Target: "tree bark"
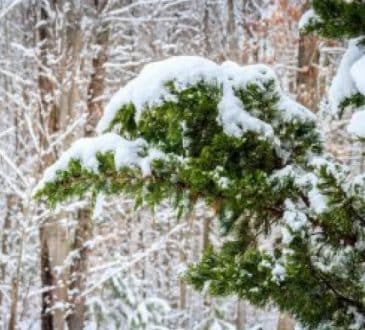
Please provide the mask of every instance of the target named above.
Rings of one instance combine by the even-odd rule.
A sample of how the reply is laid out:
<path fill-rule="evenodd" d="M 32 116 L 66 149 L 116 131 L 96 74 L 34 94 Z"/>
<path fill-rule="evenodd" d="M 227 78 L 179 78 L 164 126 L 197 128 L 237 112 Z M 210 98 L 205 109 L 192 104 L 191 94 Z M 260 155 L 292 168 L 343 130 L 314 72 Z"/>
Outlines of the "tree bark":
<path fill-rule="evenodd" d="M 245 330 L 246 320 L 246 306 L 245 302 L 240 299 L 238 299 L 236 307 L 237 316 L 236 317 L 236 329 L 239 330 Z"/>
<path fill-rule="evenodd" d="M 283 313 L 281 313 L 279 317 L 278 323 L 277 330 L 294 330 L 295 326 L 295 321 L 288 316 L 287 314 Z"/>
<path fill-rule="evenodd" d="M 64 311 L 67 300 L 67 271 L 64 267 L 64 261 L 69 253 L 68 232 L 64 225 L 59 222 L 59 217 L 51 217 L 40 226 L 41 260 L 41 276 L 42 286 L 45 290 L 42 295 L 41 326 L 42 330 L 56 329 L 61 330 L 65 327 Z M 49 54 L 53 51 L 53 39 L 56 29 L 54 23 L 48 14 L 50 10 L 56 11 L 59 4 L 57 0 L 53 0 L 47 4 L 43 2 L 39 5 L 40 13 L 40 20 L 45 23 L 40 26 L 38 32 L 38 39 L 40 50 L 40 57 L 41 65 L 39 68 L 38 85 L 40 96 L 40 120 L 43 126 L 44 132 L 41 132 L 40 139 L 40 144 L 46 151 L 49 147 L 48 141 L 44 133 L 54 134 L 66 127 L 68 116 L 70 109 L 66 107 L 65 96 L 66 91 L 62 90 L 59 104 L 57 104 L 56 97 L 56 88 L 49 77 L 49 72 L 45 71 L 45 68 L 52 70 L 53 74 L 57 74 L 61 81 L 66 69 L 66 64 L 64 59 L 60 68 L 56 68 L 48 63 Z M 57 156 L 57 150 L 50 150 L 41 160 L 39 171 L 42 172 L 47 167 L 52 164 Z M 62 268 L 61 275 L 56 274 L 55 268 Z M 65 49 L 64 58 L 68 56 L 68 48 Z M 65 48 L 70 46 L 66 43 Z M 66 22 L 64 26 L 68 26 Z"/>
<path fill-rule="evenodd" d="M 92 236 L 92 232 L 91 211 L 88 209 L 81 209 L 78 213 L 78 225 L 75 234 L 75 239 L 73 249 L 78 252 L 70 267 L 70 283 L 69 290 L 71 297 L 71 303 L 73 304 L 73 308 L 67 319 L 68 328 L 73 330 L 84 329 L 85 315 L 85 297 L 81 293 L 85 290 L 86 282 L 86 277 L 89 248 L 86 243 Z"/>
<path fill-rule="evenodd" d="M 318 38 L 312 34 L 308 35 L 300 34 L 298 48 L 298 70 L 296 82 L 297 86 L 297 90 L 296 92 L 298 101 L 313 111 L 317 110 L 319 101 L 321 97 L 321 93 L 318 86 L 318 65 L 319 59 Z M 309 0 L 302 6 L 302 15 L 310 6 Z"/>
<path fill-rule="evenodd" d="M 78 211 L 78 222 L 75 234 L 75 238 L 71 249 L 78 252 L 78 256 L 72 263 L 70 268 L 71 280 L 69 288 L 71 295 L 72 310 L 67 318 L 67 322 L 69 329 L 76 330 L 80 330 L 84 328 L 85 316 L 85 298 L 82 294 L 86 286 L 86 273 L 87 275 L 89 248 L 84 244 L 92 238 L 92 212 L 89 207 Z M 96 39 L 95 41 L 98 46 L 99 50 L 96 56 L 92 61 L 92 66 L 93 70 L 87 92 L 87 120 L 85 128 L 85 136 L 93 136 L 96 124 L 102 113 L 103 104 L 101 98 L 104 92 L 105 72 L 105 64 L 107 60 L 107 46 L 109 38 L 108 25 L 101 24 L 96 26 Z M 94 0 L 93 3 L 98 16 L 107 4 L 107 0 Z M 100 17 L 95 17 L 96 21 Z"/>
<path fill-rule="evenodd" d="M 53 295 L 51 290 L 49 289 L 54 282 L 53 275 L 50 262 L 50 258 L 48 249 L 48 245 L 45 240 L 46 240 L 46 236 L 44 232 L 45 228 L 42 225 L 40 229 L 40 234 L 41 256 L 40 254 L 41 278 L 42 288 L 46 289 L 42 294 L 41 322 L 41 330 L 53 330 L 53 316 L 48 311 L 53 304 Z"/>
<path fill-rule="evenodd" d="M 16 318 L 17 314 L 18 296 L 18 292 L 19 288 L 18 286 L 18 282 L 14 279 L 12 282 L 12 290 L 11 299 L 10 316 L 8 330 L 15 330 L 16 328 Z"/>
<path fill-rule="evenodd" d="M 46 290 L 42 294 L 41 323 L 41 330 L 49 330 L 54 329 L 54 315 L 48 311 L 53 307 L 54 301 L 53 287 L 55 284 L 55 277 L 52 270 L 50 249 L 48 245 L 48 232 L 46 227 L 47 223 L 45 223 L 40 226 L 39 234 L 40 238 L 40 254 L 41 260 L 40 264 L 41 268 L 41 280 L 42 288 Z M 51 82 L 45 75 L 41 66 L 39 69 L 38 84 L 40 95 L 40 120 L 44 128 L 48 128 L 52 132 L 56 132 L 58 127 L 57 120 L 58 113 L 55 104 L 49 102 L 47 96 L 53 94 L 53 85 Z M 47 43 L 49 38 L 48 31 L 45 23 L 38 31 L 38 41 L 40 44 L 40 59 L 42 63 L 42 66 L 47 66 L 47 59 L 48 47 Z M 39 172 L 42 171 L 46 166 L 51 164 L 52 160 L 50 155 L 46 155 L 41 161 Z M 41 4 L 40 9 L 40 20 L 47 21 L 48 17 L 47 11 Z M 40 138 L 40 143 L 45 149 L 47 145 L 46 137 L 41 133 Z"/>

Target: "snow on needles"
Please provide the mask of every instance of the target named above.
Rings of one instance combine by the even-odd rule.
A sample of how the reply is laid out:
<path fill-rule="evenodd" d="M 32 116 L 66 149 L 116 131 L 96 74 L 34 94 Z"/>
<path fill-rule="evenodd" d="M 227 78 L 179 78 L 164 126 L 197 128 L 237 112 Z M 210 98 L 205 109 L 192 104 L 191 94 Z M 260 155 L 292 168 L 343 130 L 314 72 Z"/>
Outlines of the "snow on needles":
<path fill-rule="evenodd" d="M 201 57 L 189 56 L 179 56 L 146 65 L 138 76 L 129 82 L 114 95 L 106 108 L 105 112 L 98 125 L 97 130 L 100 135 L 99 137 L 81 139 L 65 152 L 57 162 L 46 170 L 44 177 L 37 187 L 36 191 L 42 188 L 46 182 L 51 182 L 56 179 L 58 171 L 66 170 L 71 160 L 78 160 L 88 171 L 97 172 L 99 164 L 96 154 L 110 152 L 114 155 L 116 169 L 126 166 L 135 166 L 141 169 L 142 174 L 147 177 L 150 173 L 150 164 L 153 159 L 162 159 L 165 155 L 158 150 L 148 146 L 146 141 L 140 138 L 133 141 L 129 141 L 114 133 L 105 133 L 118 112 L 123 106 L 132 103 L 136 110 L 135 118 L 137 122 L 149 107 L 159 105 L 166 101 L 176 101 L 176 96 L 171 93 L 166 85 L 167 82 L 173 82 L 176 90 L 181 91 L 201 81 L 221 88 L 222 96 L 218 105 L 218 114 L 216 120 L 223 128 L 225 134 L 239 138 L 248 131 L 255 132 L 266 138 L 275 138 L 271 123 L 267 123 L 255 117 L 245 110 L 245 106 L 235 94 L 236 89 L 245 89 L 250 83 L 264 89 L 266 83 L 274 81 L 274 91 L 279 96 L 278 105 L 278 110 L 284 122 L 290 121 L 303 122 L 316 120 L 311 112 L 288 97 L 281 90 L 275 74 L 269 67 L 262 65 L 255 65 L 241 66 L 232 62 L 226 62 L 220 65 Z M 145 157 L 140 156 L 140 151 L 144 151 Z"/>
<path fill-rule="evenodd" d="M 349 45 L 342 59 L 337 73 L 332 83 L 329 93 L 329 99 L 332 111 L 335 115 L 339 110 L 339 106 L 345 99 L 355 95 L 358 93 L 365 95 L 365 49 L 361 42 L 363 42 L 365 38 L 358 38 L 350 40 Z M 362 111 L 355 112 L 347 128 L 349 133 L 359 138 L 365 138 L 365 109 L 359 109 Z"/>
<path fill-rule="evenodd" d="M 166 156 L 160 151 L 153 148 L 148 148 L 147 142 L 141 138 L 131 141 L 125 139 L 114 133 L 107 133 L 98 137 L 84 138 L 77 141 L 65 152 L 61 156 L 55 163 L 46 170 L 42 179 L 34 190 L 36 192 L 44 187 L 46 183 L 55 181 L 57 177 L 57 173 L 67 169 L 71 160 L 78 160 L 84 168 L 91 172 L 97 173 L 99 165 L 97 154 L 111 152 L 114 156 L 115 167 L 119 169 L 125 166 L 132 167 L 136 167 L 140 169 L 143 176 L 148 176 L 151 172 L 150 166 L 152 161 L 158 159 L 162 159 Z M 144 156 L 140 156 L 143 152 Z"/>
<path fill-rule="evenodd" d="M 241 137 L 245 131 L 254 131 L 259 132 L 265 136 L 273 136 L 273 130 L 271 126 L 260 120 L 250 115 L 245 111 L 243 111 L 243 104 L 238 98 L 233 95 L 233 91 L 229 88 L 228 90 L 224 92 L 223 96 L 218 106 L 219 113 L 218 116 L 218 121 L 223 127 L 225 134 L 237 137 Z"/>
<path fill-rule="evenodd" d="M 347 49 L 341 60 L 339 68 L 330 88 L 329 93 L 329 99 L 332 111 L 335 115 L 339 110 L 339 106 L 344 99 L 350 97 L 358 92 L 365 93 L 365 58 L 364 47 L 358 43 L 360 43 L 361 39 L 357 38 L 349 41 L 349 44 Z"/>
<path fill-rule="evenodd" d="M 100 134 L 108 130 L 110 124 L 123 105 L 133 103 L 136 110 L 135 118 L 137 122 L 149 107 L 159 105 L 165 101 L 174 101 L 176 97 L 170 93 L 166 86 L 167 82 L 173 81 L 176 89 L 180 91 L 185 89 L 202 80 L 217 86 L 222 86 L 223 93 L 219 108 L 219 113 L 217 120 L 223 127 L 226 134 L 238 137 L 248 131 L 255 131 L 268 136 L 272 135 L 272 128 L 267 124 L 252 116 L 244 109 L 244 105 L 234 94 L 234 89 L 240 88 L 244 89 L 250 83 L 260 86 L 271 80 L 277 80 L 275 73 L 269 67 L 260 64 L 256 65 L 241 66 L 229 61 L 219 65 L 202 57 L 194 56 L 179 56 L 146 65 L 138 76 L 123 87 L 114 95 L 106 108 L 105 112 L 96 129 Z M 293 109 L 291 117 L 301 120 L 312 120 L 313 118 L 310 112 L 297 111 Z M 284 104 L 287 99 L 279 89 L 278 93 L 283 99 Z M 291 107 L 285 111 L 290 112 Z"/>
<path fill-rule="evenodd" d="M 305 29 L 307 25 L 309 25 L 311 22 L 319 20 L 319 16 L 317 15 L 313 9 L 309 9 L 303 14 L 298 23 L 298 27 L 300 31 L 301 30 Z"/>

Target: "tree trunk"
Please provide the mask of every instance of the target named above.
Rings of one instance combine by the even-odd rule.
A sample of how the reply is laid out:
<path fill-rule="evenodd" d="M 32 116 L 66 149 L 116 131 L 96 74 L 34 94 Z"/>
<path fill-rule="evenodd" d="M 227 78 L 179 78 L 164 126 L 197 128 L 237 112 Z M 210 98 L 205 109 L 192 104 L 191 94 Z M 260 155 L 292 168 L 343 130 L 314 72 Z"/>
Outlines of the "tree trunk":
<path fill-rule="evenodd" d="M 41 259 L 40 263 L 41 269 L 41 278 L 42 288 L 45 289 L 42 294 L 41 322 L 41 330 L 53 330 L 53 316 L 48 311 L 53 304 L 53 298 L 52 291 L 49 289 L 54 282 L 53 277 L 50 261 L 50 258 L 48 249 L 48 245 L 45 240 L 46 240 L 46 236 L 44 232 L 45 228 L 41 225 L 40 232 L 40 237 L 41 253 L 40 257 Z"/>
<path fill-rule="evenodd" d="M 236 313 L 237 311 L 236 320 L 236 329 L 239 330 L 245 330 L 246 318 L 246 306 L 245 302 L 240 299 L 238 299 L 236 307 Z"/>
<path fill-rule="evenodd" d="M 92 230 L 91 211 L 87 209 L 81 209 L 78 213 L 78 225 L 75 234 L 75 239 L 73 247 L 73 250 L 78 252 L 70 267 L 70 280 L 71 282 L 69 287 L 70 295 L 72 296 L 70 301 L 73 305 L 72 311 L 67 319 L 68 328 L 73 330 L 84 329 L 85 315 L 85 297 L 81 293 L 85 290 L 86 282 L 86 275 L 89 249 L 86 243 L 92 236 Z"/>
<path fill-rule="evenodd" d="M 64 329 L 65 324 L 64 315 L 64 305 L 67 301 L 67 271 L 62 268 L 61 276 L 59 277 L 55 272 L 56 267 L 63 267 L 64 261 L 67 256 L 69 251 L 68 244 L 68 233 L 64 225 L 59 222 L 57 218 L 51 218 L 40 226 L 41 262 L 41 274 L 42 288 L 46 289 L 42 294 L 42 305 L 41 326 L 42 330 L 55 329 L 60 330 Z M 57 103 L 56 105 L 55 86 L 48 77 L 49 73 L 44 71 L 44 68 L 55 69 L 48 64 L 48 55 L 53 50 L 52 41 L 52 37 L 55 28 L 48 15 L 49 9 L 56 10 L 57 0 L 49 2 L 50 8 L 43 1 L 40 5 L 40 20 L 46 22 L 39 29 L 38 41 L 40 44 L 40 60 L 42 64 L 39 68 L 38 84 L 40 95 L 40 119 L 45 131 L 51 134 L 57 133 L 60 129 L 65 127 L 67 117 L 68 109 L 61 109 Z M 57 153 L 52 149 L 49 153 L 44 155 L 40 165 L 39 171 L 43 172 L 44 168 L 52 164 Z M 40 144 L 45 150 L 49 147 L 47 139 L 42 131 L 40 139 Z M 60 70 L 65 70 L 64 64 Z"/>
<path fill-rule="evenodd" d="M 226 46 L 227 52 L 225 56 L 228 59 L 235 60 L 235 61 L 239 60 L 239 48 L 236 31 L 235 23 L 234 0 L 227 0 L 227 19 L 226 32 L 227 36 L 226 41 L 227 45 Z"/>
<path fill-rule="evenodd" d="M 209 240 L 210 230 L 210 223 L 212 220 L 210 217 L 206 216 L 203 220 L 203 232 L 202 249 L 203 254 L 204 252 L 208 247 L 210 244 Z"/>
<path fill-rule="evenodd" d="M 89 248 L 85 245 L 87 241 L 91 240 L 92 236 L 92 210 L 88 209 L 81 209 L 78 213 L 78 222 L 75 234 L 75 238 L 72 247 L 72 251 L 78 251 L 78 257 L 72 263 L 70 268 L 71 280 L 69 288 L 72 295 L 71 302 L 73 306 L 72 310 L 67 319 L 68 328 L 74 330 L 80 330 L 84 328 L 85 316 L 85 298 L 82 294 L 86 286 L 86 278 L 88 262 Z M 92 61 L 93 70 L 88 88 L 87 97 L 87 120 L 85 128 L 85 136 L 93 136 L 96 124 L 102 113 L 103 104 L 101 98 L 104 92 L 105 70 L 105 64 L 107 60 L 107 46 L 109 38 L 108 26 L 104 25 L 96 25 L 96 40 L 99 50 L 96 56 Z M 93 4 L 98 14 L 100 14 L 107 3 L 107 0 L 94 0 Z M 100 19 L 95 16 L 95 20 Z"/>
<path fill-rule="evenodd" d="M 4 219 L 3 228 L 1 236 L 1 254 L 4 256 L 8 255 L 9 251 L 8 241 L 9 231 L 11 227 L 11 214 L 13 206 L 15 203 L 15 195 L 11 194 L 10 194 L 6 196 L 6 213 Z M 1 270 L 0 277 L 0 282 L 3 284 L 6 278 L 6 263 L 2 263 L 0 269 Z M 1 290 L 0 292 L 0 306 L 1 306 L 3 298 L 3 294 Z"/>
<path fill-rule="evenodd" d="M 18 296 L 18 282 L 14 279 L 12 282 L 12 290 L 11 299 L 10 316 L 8 330 L 15 330 L 16 328 L 16 318 L 17 314 Z"/>
<path fill-rule="evenodd" d="M 295 321 L 288 316 L 287 314 L 283 313 L 281 313 L 278 320 L 277 330 L 294 330 L 295 328 Z"/>
<path fill-rule="evenodd" d="M 317 111 L 318 104 L 321 97 L 321 93 L 318 87 L 318 65 L 319 59 L 318 38 L 312 34 L 310 35 L 306 35 L 300 34 L 299 38 L 298 53 L 298 67 L 299 69 L 297 75 L 297 90 L 296 92 L 298 101 L 313 111 Z M 309 0 L 302 6 L 302 15 L 310 6 Z"/>

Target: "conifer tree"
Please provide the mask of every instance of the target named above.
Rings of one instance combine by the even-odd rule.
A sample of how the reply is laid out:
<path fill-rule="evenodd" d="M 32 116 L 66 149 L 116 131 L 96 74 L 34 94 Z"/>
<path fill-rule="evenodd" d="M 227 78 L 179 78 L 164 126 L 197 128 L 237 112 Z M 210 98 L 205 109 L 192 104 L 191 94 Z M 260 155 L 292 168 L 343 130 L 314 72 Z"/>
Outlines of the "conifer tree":
<path fill-rule="evenodd" d="M 79 140 L 47 171 L 36 189 L 36 197 L 46 200 L 51 206 L 75 197 L 83 198 L 88 195 L 94 198 L 98 193 L 111 194 L 127 194 L 134 197 L 137 207 L 145 203 L 152 207 L 168 199 L 180 215 L 188 210 L 200 199 L 215 210 L 225 241 L 219 249 L 208 248 L 199 263 L 191 266 L 184 278 L 198 290 L 206 289 L 214 296 L 236 295 L 258 306 L 275 303 L 282 311 L 288 312 L 307 329 L 362 329 L 365 324 L 365 295 L 363 281 L 365 266 L 365 184 L 362 176 L 351 181 L 347 170 L 323 154 L 323 146 L 316 118 L 311 112 L 288 97 L 281 89 L 274 73 L 267 66 L 259 65 L 241 67 L 231 61 L 219 65 L 200 57 L 177 57 L 147 65 L 137 77 L 115 94 L 98 125 L 99 136 Z"/>
<path fill-rule="evenodd" d="M 346 112 L 355 112 L 348 126 L 348 132 L 361 139 L 365 139 L 365 113 L 364 109 L 365 103 L 365 2 L 361 0 L 313 0 L 312 3 L 313 8 L 306 13 L 302 18 L 300 25 L 303 31 L 309 33 L 314 32 L 325 38 L 344 41 L 348 41 L 348 47 L 343 57 L 329 92 L 330 103 L 333 114 L 341 116 Z"/>

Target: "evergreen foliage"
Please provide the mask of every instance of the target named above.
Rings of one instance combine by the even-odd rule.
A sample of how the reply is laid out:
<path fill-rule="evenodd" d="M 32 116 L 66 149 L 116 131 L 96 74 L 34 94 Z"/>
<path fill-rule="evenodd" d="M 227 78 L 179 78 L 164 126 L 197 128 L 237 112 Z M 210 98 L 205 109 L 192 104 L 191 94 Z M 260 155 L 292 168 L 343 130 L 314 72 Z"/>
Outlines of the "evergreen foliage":
<path fill-rule="evenodd" d="M 365 9 L 364 2 L 361 0 L 345 1 L 347 0 L 312 0 L 312 6 L 318 18 L 312 20 L 305 28 L 307 32 L 313 32 L 313 31 L 326 38 L 340 40 L 354 38 L 365 35 Z"/>
<path fill-rule="evenodd" d="M 192 265 L 184 278 L 198 290 L 207 289 L 214 296 L 237 295 L 259 306 L 275 303 L 281 310 L 288 312 L 308 329 L 360 329 L 364 327 L 365 307 L 363 279 L 365 260 L 364 228 L 365 216 L 364 194 L 356 193 L 363 190 L 364 182 L 359 178 L 352 182 L 347 171 L 333 161 L 323 157 L 323 148 L 315 117 L 307 110 L 292 101 L 282 92 L 274 75 L 267 67 L 241 68 L 230 65 L 230 70 L 198 59 L 213 68 L 215 79 L 211 79 L 211 74 L 203 74 L 193 81 L 181 78 L 178 73 L 182 69 L 194 75 L 187 66 L 192 59 L 183 58 L 170 80 L 163 81 L 157 102 L 143 102 L 142 107 L 129 99 L 111 103 L 119 105 L 109 119 L 101 136 L 82 140 L 74 146 L 50 169 L 36 190 L 36 197 L 45 199 L 51 205 L 76 197 L 85 197 L 86 193 L 127 194 L 135 198 L 136 206 L 143 204 L 155 206 L 168 198 L 180 215 L 201 198 L 216 211 L 223 234 L 227 236 L 223 245 L 218 249 L 209 248 L 198 264 Z M 161 62 L 160 67 L 169 66 L 170 62 Z M 232 75 L 231 68 L 236 68 L 237 75 Z M 128 152 L 121 152 L 120 146 L 125 147 Z M 148 87 L 145 81 L 138 86 Z M 115 141 L 108 146 L 105 141 Z"/>
<path fill-rule="evenodd" d="M 361 0 L 354 0 L 350 1 L 342 0 L 312 0 L 312 9 L 305 15 L 301 25 L 303 32 L 307 33 L 314 32 L 323 37 L 343 41 L 348 41 L 348 47 L 339 66 L 338 72 L 332 84 L 329 95 L 333 113 L 341 116 L 346 112 L 361 111 L 363 116 L 365 115 L 365 82 L 364 78 L 365 64 L 365 3 Z M 350 133 L 358 138 L 365 138 L 365 123 L 352 123 L 348 129 Z"/>

